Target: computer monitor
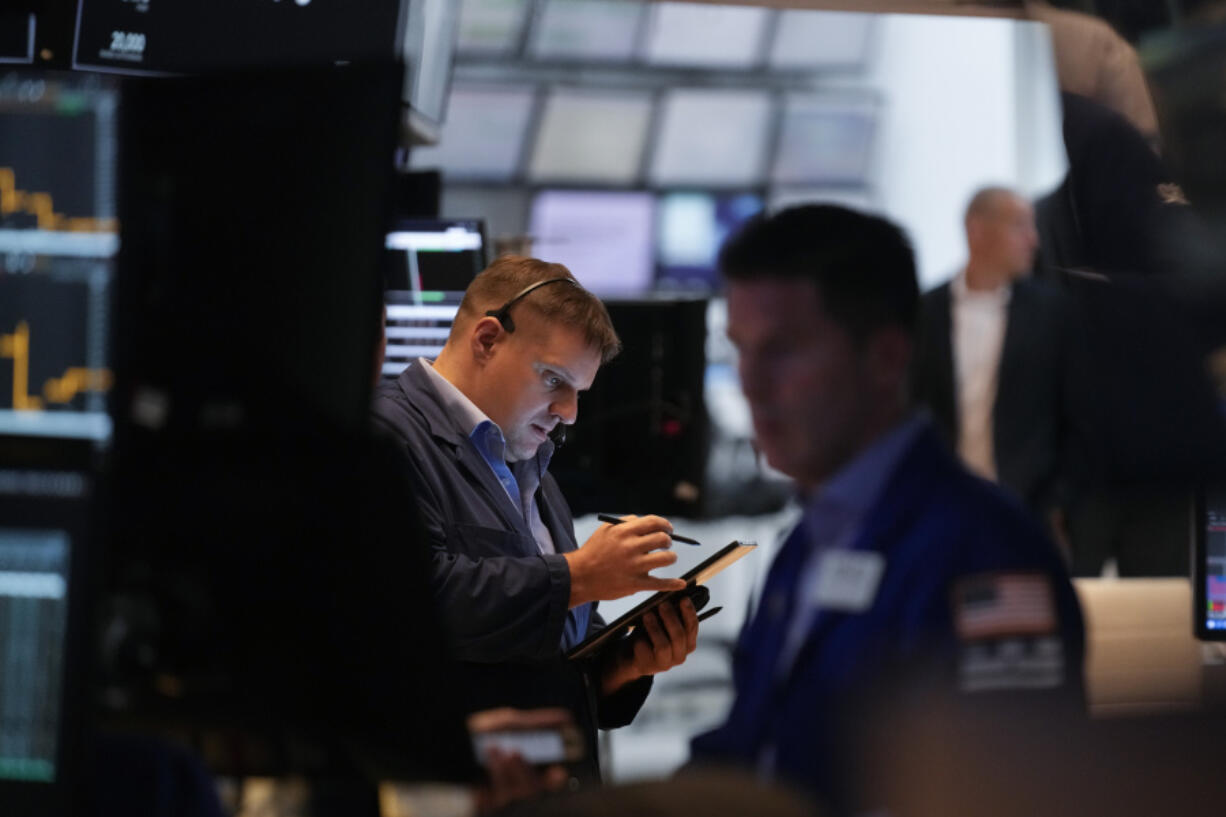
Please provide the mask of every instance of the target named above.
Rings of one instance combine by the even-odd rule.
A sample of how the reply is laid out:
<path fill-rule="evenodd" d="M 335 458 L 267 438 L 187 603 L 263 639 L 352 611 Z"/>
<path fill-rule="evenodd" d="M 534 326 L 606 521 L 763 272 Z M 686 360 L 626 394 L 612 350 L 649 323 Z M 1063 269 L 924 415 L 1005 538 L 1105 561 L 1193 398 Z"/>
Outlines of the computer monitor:
<path fill-rule="evenodd" d="M 663 291 L 715 292 L 719 289 L 719 276 L 716 267 L 717 255 L 722 244 L 740 225 L 763 209 L 762 197 L 754 193 L 716 193 L 691 191 L 666 193 L 657 202 L 658 226 L 656 288 Z"/>
<path fill-rule="evenodd" d="M 86 440 L 56 441 L 30 438 L 0 441 L 4 454 L 0 461 L 0 800 L 11 817 L 68 813 L 73 798 L 79 795 L 81 782 L 76 770 L 79 757 L 84 646 L 80 616 L 89 606 L 81 594 L 89 585 L 90 537 L 94 481 L 86 464 L 94 444 Z"/>
<path fill-rule="evenodd" d="M 72 68 L 128 74 L 173 73 L 257 66 L 292 65 L 321 65 L 389 59 L 395 52 L 398 34 L 404 30 L 399 0 L 367 0 L 360 15 L 344 4 L 321 2 L 251 2 L 247 0 L 176 0 L 172 3 L 143 0 L 78 0 L 73 31 Z"/>
<path fill-rule="evenodd" d="M 1193 590 L 1194 604 L 1194 623 L 1196 636 L 1203 640 L 1226 641 L 1226 481 L 1206 485 L 1197 493 L 1194 514 Z"/>
<path fill-rule="evenodd" d="M 638 178 L 653 116 L 653 99 L 650 93 L 631 91 L 578 91 L 558 89 L 547 96 L 537 133 L 533 152 L 527 168 L 528 180 L 538 184 L 579 184 L 629 186 Z"/>
<path fill-rule="evenodd" d="M 382 375 L 391 377 L 398 376 L 408 364 L 418 357 L 433 359 L 444 345 L 459 304 L 468 285 L 485 266 L 487 257 L 484 223 L 474 219 L 450 220 L 407 220 L 399 222 L 386 236 L 386 347 Z"/>
<path fill-rule="evenodd" d="M 111 384 L 107 338 L 113 264 L 119 245 L 115 195 L 117 87 L 103 78 L 23 69 L 0 70 L 0 434 L 105 440 L 111 429 L 105 398 Z"/>
<path fill-rule="evenodd" d="M 509 182 L 518 174 L 525 140 L 533 120 L 536 92 L 531 88 L 456 84 L 451 90 L 447 110 L 447 120 L 441 127 L 437 144 L 410 148 L 410 164 L 417 169 L 438 169 L 449 183 L 471 181 Z"/>
<path fill-rule="evenodd" d="M 654 268 L 652 255 L 655 199 L 651 193 L 642 191 L 560 190 L 540 190 L 532 204 L 530 230 L 534 244 L 534 253 L 545 260 L 564 264 L 586 288 L 601 297 L 636 297 L 652 290 Z"/>
<path fill-rule="evenodd" d="M 677 88 L 663 92 L 661 99 L 658 130 L 648 173 L 648 182 L 657 187 L 683 186 L 737 188 L 751 187 L 760 183 L 768 152 L 771 123 L 775 115 L 775 103 L 771 95 L 761 89 Z"/>

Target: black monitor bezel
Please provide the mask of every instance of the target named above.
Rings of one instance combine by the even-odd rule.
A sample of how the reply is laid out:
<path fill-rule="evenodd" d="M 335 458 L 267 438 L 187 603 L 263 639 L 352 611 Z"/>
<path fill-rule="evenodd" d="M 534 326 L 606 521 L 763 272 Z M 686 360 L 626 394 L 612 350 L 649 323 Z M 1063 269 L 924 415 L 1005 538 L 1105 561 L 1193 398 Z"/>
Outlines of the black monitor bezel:
<path fill-rule="evenodd" d="M 58 527 L 69 535 L 68 592 L 56 754 L 56 777 L 49 782 L 0 779 L 0 802 L 6 803 L 5 814 L 17 817 L 50 814 L 69 814 L 84 801 L 83 776 L 88 756 L 86 691 L 91 677 L 89 615 L 93 603 L 99 541 L 91 534 L 96 530 L 99 510 L 96 460 L 102 453 L 93 440 L 35 438 L 0 435 L 0 450 L 6 451 L 0 469 L 66 472 L 82 476 L 86 493 L 72 497 L 28 497 L 0 496 L 0 517 L 18 526 Z"/>

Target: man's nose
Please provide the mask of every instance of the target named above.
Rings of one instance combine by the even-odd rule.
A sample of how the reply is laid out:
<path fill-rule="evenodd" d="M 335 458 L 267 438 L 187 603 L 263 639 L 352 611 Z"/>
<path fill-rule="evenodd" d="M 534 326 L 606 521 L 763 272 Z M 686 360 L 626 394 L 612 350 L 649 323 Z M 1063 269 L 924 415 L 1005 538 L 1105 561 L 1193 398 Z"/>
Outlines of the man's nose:
<path fill-rule="evenodd" d="M 559 396 L 550 406 L 550 413 L 559 418 L 560 422 L 570 425 L 576 422 L 578 411 L 578 396 L 576 392 L 572 391 L 568 391 L 565 395 Z"/>

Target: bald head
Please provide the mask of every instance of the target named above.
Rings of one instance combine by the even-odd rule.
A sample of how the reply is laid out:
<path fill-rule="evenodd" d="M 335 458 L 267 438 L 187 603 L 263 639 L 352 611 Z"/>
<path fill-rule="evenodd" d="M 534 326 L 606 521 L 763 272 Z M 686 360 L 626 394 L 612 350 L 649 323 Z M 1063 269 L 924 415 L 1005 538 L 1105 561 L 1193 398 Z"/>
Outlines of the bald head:
<path fill-rule="evenodd" d="M 1029 273 L 1033 265 L 1038 242 L 1033 209 L 1028 201 L 1009 189 L 1000 187 L 988 187 L 980 190 L 972 197 L 966 209 L 965 220 L 969 255 L 967 267 L 967 279 L 970 286 L 984 289 L 1002 286 Z"/>

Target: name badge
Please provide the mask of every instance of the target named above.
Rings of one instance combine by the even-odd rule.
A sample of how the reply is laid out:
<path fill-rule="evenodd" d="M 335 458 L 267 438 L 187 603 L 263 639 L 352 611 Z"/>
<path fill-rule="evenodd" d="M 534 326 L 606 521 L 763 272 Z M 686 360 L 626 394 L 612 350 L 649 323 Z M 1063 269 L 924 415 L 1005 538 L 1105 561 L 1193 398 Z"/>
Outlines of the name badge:
<path fill-rule="evenodd" d="M 857 613 L 867 610 L 873 603 L 885 566 L 885 558 L 877 552 L 833 550 L 820 554 L 818 581 L 811 597 L 814 604 L 820 608 L 844 612 Z"/>

